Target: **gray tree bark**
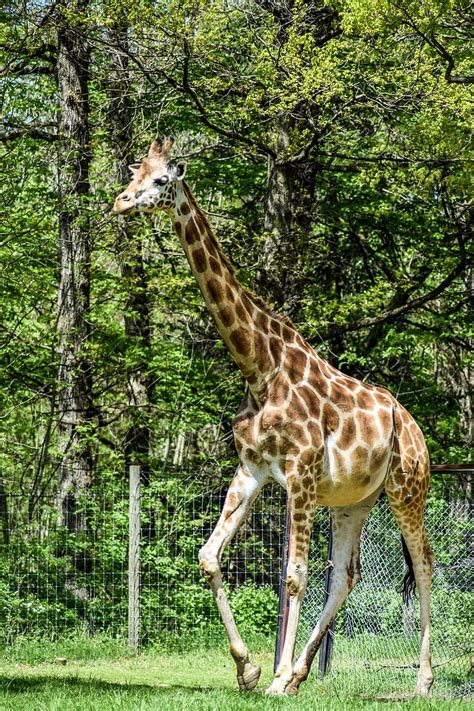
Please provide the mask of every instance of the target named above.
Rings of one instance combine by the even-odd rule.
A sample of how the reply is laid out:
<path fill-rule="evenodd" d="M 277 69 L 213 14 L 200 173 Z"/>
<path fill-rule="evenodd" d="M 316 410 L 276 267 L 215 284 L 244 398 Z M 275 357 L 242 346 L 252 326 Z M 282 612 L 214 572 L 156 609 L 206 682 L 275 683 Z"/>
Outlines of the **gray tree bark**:
<path fill-rule="evenodd" d="M 86 528 L 85 516 L 77 510 L 77 498 L 91 483 L 93 468 L 93 448 L 91 441 L 93 422 L 91 362 L 88 353 L 90 330 L 88 319 L 90 296 L 90 236 L 88 210 L 90 149 L 88 117 L 89 111 L 88 84 L 90 53 L 81 18 L 87 10 L 89 0 L 76 0 L 58 5 L 57 56 L 56 74 L 59 96 L 59 197 L 59 279 L 57 327 L 59 363 L 58 382 L 58 445 L 60 456 L 58 491 L 58 510 L 60 523 L 75 531 Z"/>
<path fill-rule="evenodd" d="M 262 285 L 274 304 L 289 315 L 295 317 L 298 311 L 300 294 L 299 281 L 301 273 L 295 262 L 304 252 L 304 246 L 314 218 L 314 193 L 316 181 L 317 169 L 314 161 L 296 164 L 287 159 L 290 152 L 291 120 L 283 120 L 275 132 L 275 141 L 274 145 L 277 155 L 275 159 L 269 157 L 268 164 L 267 191 L 264 206 L 264 226 L 267 234 L 262 254 Z"/>
<path fill-rule="evenodd" d="M 309 102 L 304 101 L 283 114 L 274 127 L 272 149 L 276 157 L 269 158 L 266 201 L 264 206 L 266 238 L 263 252 L 262 275 L 263 286 L 275 304 L 293 318 L 297 316 L 300 304 L 302 269 L 298 267 L 298 258 L 304 258 L 308 234 L 315 219 L 314 195 L 317 177 L 318 132 L 321 128 L 319 116 Z M 273 16 L 278 26 L 277 39 L 281 46 L 287 43 L 291 25 L 295 22 L 303 23 L 304 31 L 310 31 L 318 46 L 323 46 L 341 33 L 337 11 L 321 2 L 306 1 L 299 8 L 305 12 L 295 19 L 294 12 L 296 3 L 292 0 L 277 2 L 257 0 L 258 4 Z M 311 136 L 306 137 L 307 145 L 301 148 L 302 129 L 310 130 Z M 298 157 L 293 154 L 295 145 L 302 149 Z"/>
<path fill-rule="evenodd" d="M 134 220 L 118 216 L 117 221 L 117 234 L 116 249 L 121 275 L 125 284 L 127 296 L 124 306 L 124 326 L 127 336 L 137 344 L 143 356 L 127 371 L 128 391 L 128 414 L 130 423 L 125 440 L 125 455 L 127 470 L 129 465 L 140 464 L 142 483 L 146 485 L 149 481 L 150 415 L 151 381 L 148 370 L 146 353 L 150 350 L 151 339 L 149 290 L 141 243 Z M 125 18 L 108 31 L 112 46 L 109 58 L 110 73 L 108 79 L 111 140 L 115 161 L 114 178 L 118 185 L 124 186 L 131 180 L 128 165 L 133 162 L 131 128 L 132 124 L 131 87 L 129 71 L 127 23 Z"/>

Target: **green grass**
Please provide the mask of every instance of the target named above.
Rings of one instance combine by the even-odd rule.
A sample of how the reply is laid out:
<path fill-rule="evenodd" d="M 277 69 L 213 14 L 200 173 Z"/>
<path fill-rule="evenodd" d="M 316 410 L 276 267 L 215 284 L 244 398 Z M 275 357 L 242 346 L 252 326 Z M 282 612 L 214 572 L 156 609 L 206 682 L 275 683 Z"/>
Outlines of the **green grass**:
<path fill-rule="evenodd" d="M 58 711 L 130 710 L 215 711 L 292 709 L 300 711 L 323 709 L 330 711 L 348 709 L 406 709 L 415 710 L 468 708 L 465 702 L 445 699 L 438 693 L 429 701 L 410 698 L 416 679 L 416 671 L 369 673 L 342 665 L 320 682 L 314 673 L 301 689 L 297 697 L 283 698 L 268 698 L 262 693 L 272 678 L 272 653 L 264 650 L 252 657 L 264 669 L 258 690 L 245 694 L 236 691 L 234 663 L 224 650 L 197 650 L 193 652 L 165 654 L 157 650 L 133 657 L 123 656 L 123 647 L 117 643 L 104 641 L 102 645 L 93 645 L 97 658 L 91 658 L 92 646 L 86 642 L 72 639 L 58 644 L 23 644 L 16 647 L 13 661 L 4 656 L 0 660 L 0 709 L 14 711 L 18 709 Z M 67 656 L 67 665 L 54 664 L 54 658 Z"/>

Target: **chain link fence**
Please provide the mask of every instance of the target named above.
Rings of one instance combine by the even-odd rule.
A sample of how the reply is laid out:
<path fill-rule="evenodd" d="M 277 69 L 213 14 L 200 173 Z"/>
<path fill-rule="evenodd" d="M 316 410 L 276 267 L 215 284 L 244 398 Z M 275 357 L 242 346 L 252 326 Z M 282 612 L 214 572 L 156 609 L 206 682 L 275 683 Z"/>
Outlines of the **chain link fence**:
<path fill-rule="evenodd" d="M 19 641 L 33 638 L 55 642 L 65 636 L 115 639 L 126 651 L 128 628 L 128 584 L 129 494 L 127 483 L 90 490 L 78 505 L 88 526 L 82 531 L 59 526 L 55 496 L 41 496 L 34 501 L 20 493 L 4 492 L 0 499 L 0 635 L 14 657 Z M 223 643 L 224 634 L 211 593 L 198 573 L 197 552 L 214 527 L 224 502 L 227 486 L 219 482 L 210 488 L 192 480 L 169 478 L 152 482 L 141 491 L 140 552 L 139 640 L 141 647 L 156 645 L 169 651 Z M 337 618 L 333 632 L 333 671 L 346 668 L 386 675 L 396 681 L 403 677 L 414 683 L 419 651 L 418 605 L 403 607 L 400 591 L 405 568 L 399 532 L 383 497 L 371 513 L 363 531 L 361 553 L 362 582 L 354 589 Z M 435 499 L 427 509 L 427 525 L 436 558 L 433 586 L 433 660 L 437 687 L 462 696 L 473 690 L 468 678 L 472 668 L 472 638 L 472 595 L 474 584 L 472 549 L 473 526 L 465 501 Z M 275 634 L 285 522 L 285 495 L 277 485 L 268 485 L 256 503 L 251 514 L 224 557 L 223 570 L 233 609 L 244 637 L 268 639 Z M 312 543 L 309 580 L 298 644 L 301 649 L 323 606 L 329 520 L 329 512 L 322 508 L 317 514 Z"/>
<path fill-rule="evenodd" d="M 42 637 L 53 640 L 74 634 L 95 638 L 106 636 L 127 642 L 128 624 L 128 588 L 129 492 L 125 484 L 107 489 L 91 490 L 75 505 L 81 521 L 87 521 L 87 530 L 71 530 L 59 524 L 55 496 L 40 496 L 32 509 L 29 495 L 4 493 L 0 531 L 0 634 L 4 644 L 11 645 L 20 639 Z M 197 553 L 212 531 L 224 503 L 227 485 L 221 484 L 204 492 L 195 483 L 164 478 L 141 488 L 140 553 L 139 640 L 142 647 L 155 643 L 175 648 L 222 643 L 223 632 L 212 595 L 198 572 Z M 249 518 L 232 543 L 223 560 L 223 571 L 237 619 L 251 634 L 259 630 L 268 636 L 275 628 L 280 572 L 280 551 L 284 528 L 285 507 L 284 494 L 278 485 L 269 485 L 256 503 Z"/>
<path fill-rule="evenodd" d="M 361 565 L 362 581 L 354 588 L 337 617 L 332 629 L 332 669 L 336 671 L 348 668 L 369 674 L 384 674 L 388 681 L 408 680 L 414 682 L 419 660 L 420 631 L 418 602 L 415 598 L 408 606 L 403 605 L 401 593 L 403 576 L 406 568 L 403 556 L 399 530 L 386 498 L 382 496 L 372 511 L 363 529 L 361 540 Z M 427 531 L 436 557 L 432 588 L 432 656 L 437 692 L 441 690 L 461 696 L 472 695 L 474 689 L 472 679 L 474 574 L 472 554 L 474 527 L 468 508 L 458 501 L 431 501 L 426 510 Z M 324 545 L 329 533 L 330 524 L 329 511 L 322 510 L 311 553 L 310 577 L 304 603 L 298 645 L 302 648 L 320 613 L 325 594 L 324 563 L 326 559 Z"/>

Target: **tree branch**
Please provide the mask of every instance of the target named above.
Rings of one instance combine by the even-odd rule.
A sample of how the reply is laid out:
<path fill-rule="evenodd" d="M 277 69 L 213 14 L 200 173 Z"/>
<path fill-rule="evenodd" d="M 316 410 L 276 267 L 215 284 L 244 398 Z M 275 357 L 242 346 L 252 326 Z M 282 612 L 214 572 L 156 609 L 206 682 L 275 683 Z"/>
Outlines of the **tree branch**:
<path fill-rule="evenodd" d="M 241 135 L 232 131 L 228 131 L 210 120 L 202 103 L 196 92 L 189 83 L 189 65 L 190 57 L 188 43 L 184 42 L 184 60 L 183 67 L 182 88 L 185 92 L 191 98 L 201 117 L 202 122 L 209 128 L 219 134 L 232 140 L 241 143 L 250 143 L 260 150 L 263 154 L 276 159 L 276 153 L 267 145 L 253 139 L 245 138 Z M 178 83 L 172 79 L 172 86 L 179 88 Z M 170 81 L 171 77 L 166 77 Z"/>
<path fill-rule="evenodd" d="M 381 153 L 375 156 L 354 156 L 346 154 L 337 153 L 319 152 L 320 156 L 336 159 L 347 160 L 357 162 L 368 162 L 372 163 L 389 162 L 395 163 L 401 165 L 418 164 L 429 165 L 436 167 L 452 164 L 465 163 L 473 163 L 474 159 L 464 158 L 432 159 L 426 158 L 415 158 L 404 156 L 394 156 L 390 154 Z"/>
<path fill-rule="evenodd" d="M 36 126 L 29 126 L 13 127 L 6 126 L 3 131 L 0 132 L 0 142 L 5 144 L 24 137 L 42 140 L 52 143 L 59 139 L 58 134 L 52 133 L 43 129 L 42 127 Z"/>
<path fill-rule="evenodd" d="M 395 5 L 402 13 L 406 19 L 407 24 L 430 46 L 447 62 L 447 65 L 445 73 L 445 78 L 448 83 L 470 84 L 474 82 L 474 75 L 466 76 L 452 76 L 452 72 L 455 67 L 454 59 L 450 53 L 435 37 L 433 31 L 428 35 L 419 28 L 409 14 L 405 7 L 399 5 Z"/>
<path fill-rule="evenodd" d="M 41 65 L 32 65 L 24 61 L 6 67 L 2 72 L 2 76 L 16 76 L 14 77 L 26 76 L 36 74 L 49 75 L 53 75 L 53 67 Z"/>
<path fill-rule="evenodd" d="M 392 321 L 399 316 L 420 307 L 426 303 L 435 299 L 446 289 L 451 285 L 456 278 L 462 274 L 467 264 L 466 256 L 462 248 L 461 255 L 461 259 L 446 277 L 435 287 L 424 295 L 403 304 L 394 308 L 387 308 L 375 317 L 361 319 L 355 322 L 343 325 L 337 324 L 331 324 L 326 331 L 326 337 L 335 335 L 365 329 L 386 322 Z"/>
<path fill-rule="evenodd" d="M 435 37 L 432 32 L 427 41 L 447 63 L 445 74 L 445 78 L 448 83 L 469 84 L 474 83 L 474 75 L 460 76 L 462 75 L 452 76 L 452 73 L 455 68 L 455 63 L 453 57 L 448 51 Z"/>

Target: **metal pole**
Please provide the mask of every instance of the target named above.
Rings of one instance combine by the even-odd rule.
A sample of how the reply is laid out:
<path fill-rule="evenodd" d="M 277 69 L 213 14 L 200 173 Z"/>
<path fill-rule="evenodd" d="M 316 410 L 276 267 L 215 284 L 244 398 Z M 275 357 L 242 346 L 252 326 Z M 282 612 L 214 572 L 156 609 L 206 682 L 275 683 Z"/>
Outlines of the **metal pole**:
<path fill-rule="evenodd" d="M 279 664 L 285 640 L 287 627 L 289 606 L 289 597 L 286 582 L 289 543 L 291 524 L 289 502 L 287 498 L 285 523 L 280 580 L 278 617 L 277 620 L 277 632 L 275 648 L 274 663 L 274 674 Z"/>
<path fill-rule="evenodd" d="M 140 630 L 140 612 L 139 603 L 140 581 L 140 466 L 130 464 L 129 471 L 130 488 L 129 493 L 129 544 L 128 567 L 128 641 L 130 650 L 135 653 L 138 651 Z"/>
<path fill-rule="evenodd" d="M 3 478 L 4 477 L 0 476 L 0 518 L 2 522 L 3 534 L 3 544 L 8 545 L 10 540 L 9 536 L 8 513 L 8 509 L 7 496 L 4 487 Z"/>
<path fill-rule="evenodd" d="M 323 678 L 326 673 L 330 671 L 333 647 L 335 618 L 331 624 L 321 643 L 319 653 L 319 677 Z M 332 533 L 332 519 L 330 516 L 330 525 L 327 542 L 327 558 L 328 562 L 325 573 L 324 599 L 323 604 L 323 609 L 326 604 L 329 597 L 331 585 L 332 565 L 333 536 Z"/>

